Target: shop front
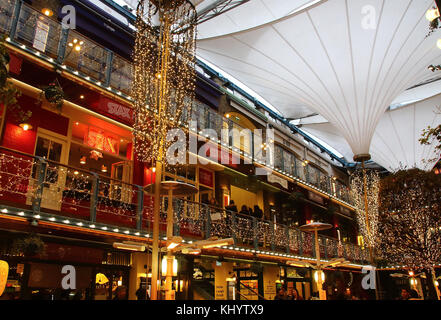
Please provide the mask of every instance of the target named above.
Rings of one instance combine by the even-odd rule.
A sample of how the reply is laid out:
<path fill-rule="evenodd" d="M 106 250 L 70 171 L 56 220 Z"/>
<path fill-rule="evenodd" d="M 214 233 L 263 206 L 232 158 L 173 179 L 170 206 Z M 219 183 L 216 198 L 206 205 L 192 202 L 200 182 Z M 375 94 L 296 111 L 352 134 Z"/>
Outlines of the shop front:
<path fill-rule="evenodd" d="M 9 270 L 5 293 L 1 298 L 8 299 L 56 300 L 109 300 L 115 297 L 116 288 L 122 286 L 129 289 L 130 253 L 116 251 L 109 248 L 74 244 L 65 241 L 61 243 L 45 237 L 23 235 L 17 236 L 1 237 L 1 258 L 9 263 Z M 24 245 L 16 246 L 25 239 L 28 244 L 39 239 L 45 248 L 34 254 L 28 250 L 22 251 L 17 249 Z"/>

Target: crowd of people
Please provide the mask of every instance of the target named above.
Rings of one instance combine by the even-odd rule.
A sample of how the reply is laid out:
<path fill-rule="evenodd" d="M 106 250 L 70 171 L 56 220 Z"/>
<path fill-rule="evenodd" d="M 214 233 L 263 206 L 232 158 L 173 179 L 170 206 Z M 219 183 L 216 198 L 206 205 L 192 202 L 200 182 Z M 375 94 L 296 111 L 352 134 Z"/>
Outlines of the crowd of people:
<path fill-rule="evenodd" d="M 235 200 L 231 200 L 229 205 L 224 208 L 229 211 L 234 212 L 241 214 L 245 216 L 254 217 L 258 219 L 262 219 L 263 217 L 263 212 L 258 205 L 254 205 L 254 208 L 249 207 L 245 205 L 242 205 L 241 209 L 238 213 L 238 209 L 234 201 Z"/>
<path fill-rule="evenodd" d="M 304 300 L 302 296 L 299 294 L 297 289 L 295 288 L 288 288 L 288 290 L 286 290 L 282 287 L 281 287 L 274 298 L 274 300 Z"/>

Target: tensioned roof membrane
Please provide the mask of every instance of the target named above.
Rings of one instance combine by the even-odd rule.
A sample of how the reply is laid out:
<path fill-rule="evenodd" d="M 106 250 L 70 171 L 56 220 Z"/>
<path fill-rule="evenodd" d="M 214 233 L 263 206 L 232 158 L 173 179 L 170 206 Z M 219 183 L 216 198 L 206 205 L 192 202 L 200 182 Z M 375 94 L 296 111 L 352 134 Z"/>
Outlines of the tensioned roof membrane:
<path fill-rule="evenodd" d="M 373 0 L 368 3 L 364 0 L 323 0 L 304 9 L 258 26 L 232 33 L 218 31 L 222 35 L 198 40 L 198 55 L 227 72 L 245 84 L 271 103 L 287 118 L 298 118 L 317 112 L 333 125 L 337 134 L 342 135 L 351 148 L 353 155 L 370 154 L 371 141 L 379 121 L 394 99 L 408 88 L 434 76 L 427 66 L 431 64 L 441 64 L 441 51 L 436 47 L 439 31 L 426 39 L 430 25 L 425 17 L 426 11 L 434 5 L 433 0 Z M 290 1 L 272 1 L 273 8 L 278 5 Z M 332 140 L 324 140 L 332 145 Z"/>
<path fill-rule="evenodd" d="M 436 141 L 431 141 L 431 145 L 421 145 L 419 141 L 423 130 L 429 126 L 434 127 L 441 123 L 441 94 L 437 95 L 415 103 L 409 104 L 403 107 L 385 112 L 381 118 L 373 136 L 371 147 L 372 160 L 390 171 L 395 171 L 400 169 L 417 167 L 423 170 L 431 170 L 441 155 L 435 149 Z M 338 150 L 347 158 L 351 158 L 353 154 L 349 145 L 332 124 L 328 123 L 304 124 L 301 129 L 327 142 L 333 147 Z"/>

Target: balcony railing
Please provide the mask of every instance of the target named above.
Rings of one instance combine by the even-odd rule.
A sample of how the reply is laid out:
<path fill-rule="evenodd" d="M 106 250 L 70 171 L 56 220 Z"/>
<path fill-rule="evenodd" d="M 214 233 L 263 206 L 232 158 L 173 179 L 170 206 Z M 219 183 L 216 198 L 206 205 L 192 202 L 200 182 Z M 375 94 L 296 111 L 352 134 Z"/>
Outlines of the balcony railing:
<path fill-rule="evenodd" d="M 0 214 L 9 214 L 25 216 L 29 218 L 113 232 L 135 235 L 151 235 L 153 221 L 153 198 L 143 192 L 142 187 L 107 178 L 96 173 L 82 170 L 0 147 Z M 182 236 L 187 241 L 206 239 L 214 236 L 234 238 L 236 244 L 229 249 L 250 252 L 270 252 L 274 255 L 292 257 L 296 256 L 311 259 L 315 257 L 313 235 L 288 226 L 210 206 L 182 199 L 176 198 L 172 201 L 174 216 L 174 234 Z M 332 238 L 320 236 L 321 258 L 326 259 L 342 257 L 355 263 L 364 263 L 367 259 L 367 252 L 360 247 L 350 243 L 344 243 Z M 167 197 L 161 200 L 160 228 L 162 239 L 166 233 L 166 217 L 168 206 Z"/>
<path fill-rule="evenodd" d="M 27 50 L 56 65 L 100 86 L 129 98 L 130 88 L 132 81 L 132 64 L 116 54 L 75 31 L 68 29 L 63 29 L 60 23 L 35 10 L 20 0 L 0 0 L 0 32 L 9 34 L 10 42 Z M 320 190 L 329 194 L 330 196 L 351 204 L 348 189 L 341 184 L 332 189 L 330 177 L 311 166 L 303 167 L 300 160 L 292 154 L 282 156 L 282 164 L 273 168 L 278 172 L 288 177 L 295 178 Z M 219 134 L 222 129 L 231 129 L 243 130 L 240 126 L 200 102 L 195 102 L 191 117 L 196 123 L 196 127 L 190 129 L 197 133 L 205 129 L 212 129 Z M 248 159 L 265 165 L 274 166 L 266 160 L 265 151 L 254 147 L 256 140 L 265 142 L 266 137 L 257 136 L 251 131 L 249 135 L 243 138 L 232 136 L 220 136 L 217 142 Z M 80 51 L 75 50 L 75 46 L 70 44 L 78 44 L 82 42 Z"/>

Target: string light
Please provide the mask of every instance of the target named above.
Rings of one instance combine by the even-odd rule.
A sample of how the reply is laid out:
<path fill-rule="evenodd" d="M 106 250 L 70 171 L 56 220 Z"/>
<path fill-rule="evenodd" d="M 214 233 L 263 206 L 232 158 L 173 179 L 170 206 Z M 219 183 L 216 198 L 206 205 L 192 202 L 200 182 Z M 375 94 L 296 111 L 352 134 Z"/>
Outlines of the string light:
<path fill-rule="evenodd" d="M 184 122 L 190 115 L 191 107 L 194 99 L 195 83 L 195 48 L 196 16 L 194 6 L 187 0 L 165 1 L 151 1 L 141 0 L 137 8 L 136 33 L 134 52 L 132 96 L 134 100 L 135 118 L 134 131 L 135 149 L 141 162 L 155 162 L 171 142 L 165 141 L 168 130 L 179 127 L 179 121 Z"/>
<path fill-rule="evenodd" d="M 379 205 L 378 198 L 379 194 L 380 180 L 378 173 L 372 170 L 368 171 L 366 169 L 365 174 L 366 178 L 367 202 L 368 211 L 366 214 L 364 181 L 363 171 L 356 171 L 351 178 L 351 196 L 353 200 L 356 211 L 356 215 L 359 228 L 361 234 L 368 247 L 375 249 L 378 243 Z"/>
<path fill-rule="evenodd" d="M 414 271 L 421 269 L 432 271 L 434 267 L 441 260 L 441 233 L 439 229 L 441 218 L 441 182 L 439 177 L 432 172 L 426 172 L 416 169 L 400 171 L 384 179 L 381 184 L 381 192 L 380 197 L 381 249 L 385 257 L 390 263 L 402 265 Z"/>

